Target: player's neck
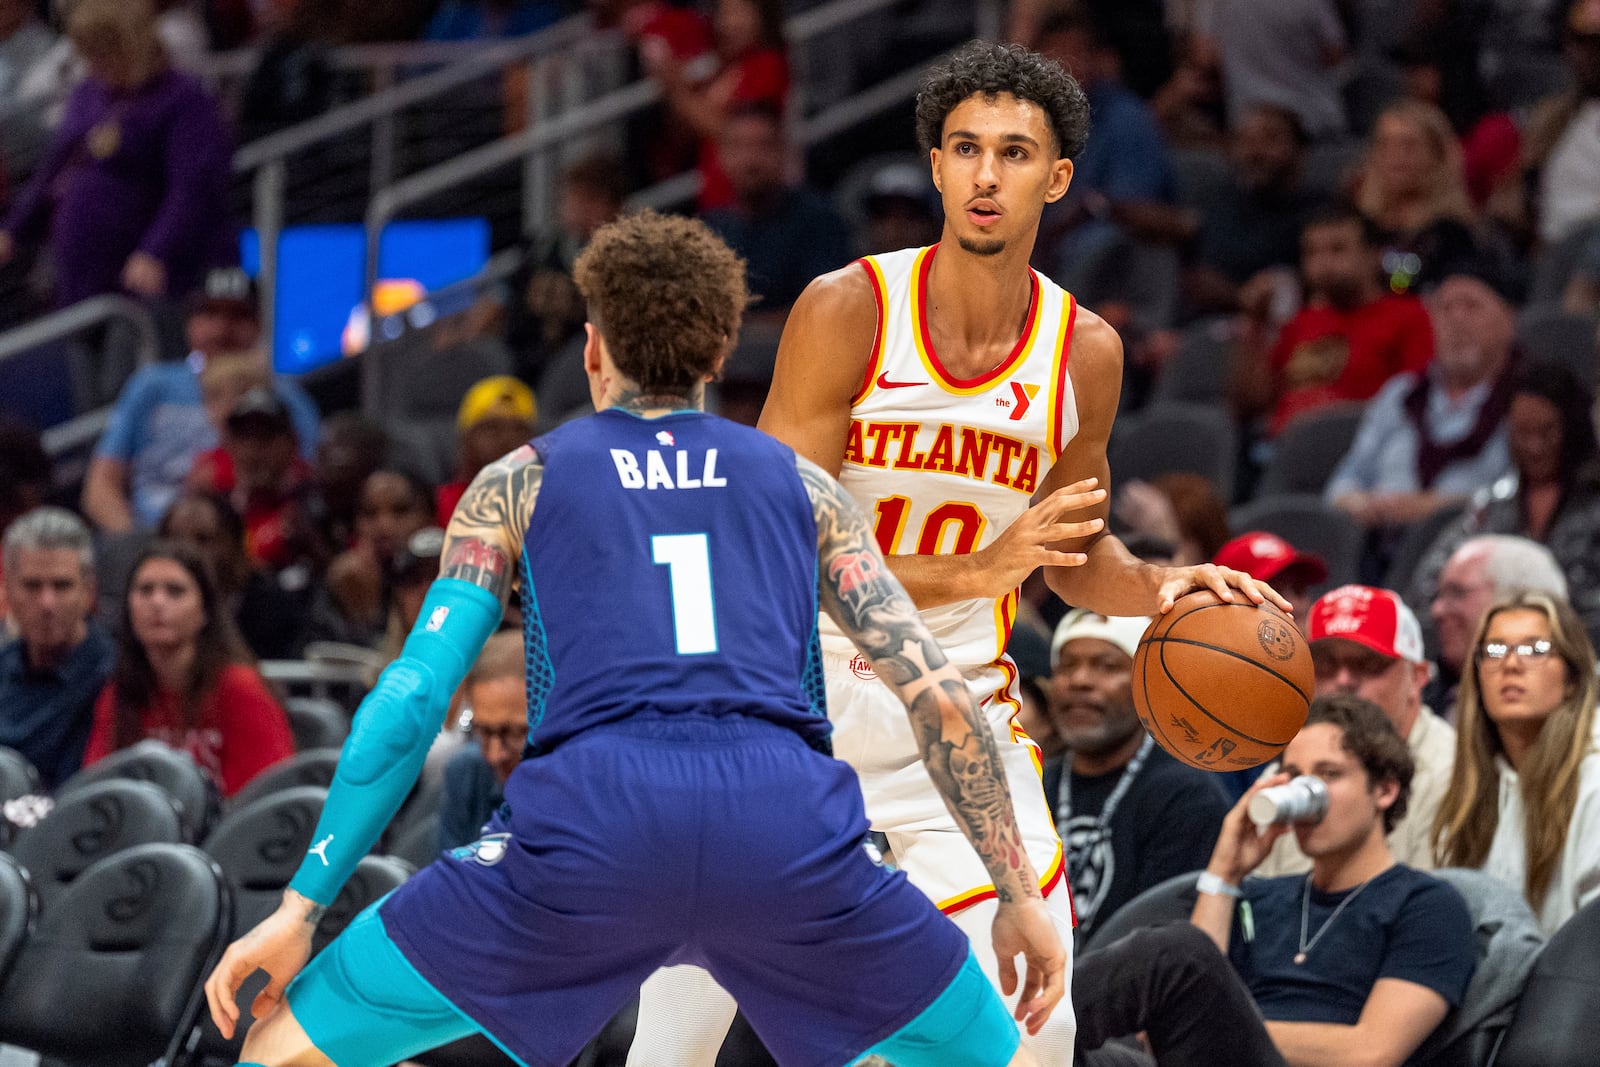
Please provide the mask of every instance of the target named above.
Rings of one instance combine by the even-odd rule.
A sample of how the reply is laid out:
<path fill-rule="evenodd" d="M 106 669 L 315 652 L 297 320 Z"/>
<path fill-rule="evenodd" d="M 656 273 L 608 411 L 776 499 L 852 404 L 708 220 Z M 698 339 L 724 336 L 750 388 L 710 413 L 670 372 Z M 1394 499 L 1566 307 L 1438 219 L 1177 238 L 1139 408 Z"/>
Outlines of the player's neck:
<path fill-rule="evenodd" d="M 979 255 L 962 249 L 955 239 L 946 237 L 941 243 L 929 270 L 927 296 L 930 328 L 934 330 L 937 340 L 942 336 L 964 351 L 980 351 L 987 346 L 1014 344 L 1024 327 L 1032 295 L 1032 280 L 1027 266 L 1031 242 L 1014 242 L 994 255 Z"/>
<path fill-rule="evenodd" d="M 704 384 L 697 384 L 687 394 L 665 393 L 659 392 L 645 393 L 635 384 L 628 382 L 618 382 L 598 407 L 602 409 L 614 408 L 647 418 L 662 416 L 676 411 L 704 409 Z"/>
<path fill-rule="evenodd" d="M 1319 891 L 1332 893 L 1347 891 L 1369 880 L 1395 864 L 1380 822 L 1358 843 L 1352 847 L 1314 858 L 1311 876 L 1312 883 Z"/>

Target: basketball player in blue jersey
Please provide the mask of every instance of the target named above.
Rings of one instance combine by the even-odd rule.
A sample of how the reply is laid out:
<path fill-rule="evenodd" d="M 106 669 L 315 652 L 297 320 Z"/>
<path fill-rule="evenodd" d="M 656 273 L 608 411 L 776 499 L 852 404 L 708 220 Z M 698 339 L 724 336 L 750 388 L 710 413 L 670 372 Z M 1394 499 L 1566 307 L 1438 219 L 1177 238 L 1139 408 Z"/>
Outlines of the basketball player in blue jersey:
<path fill-rule="evenodd" d="M 597 414 L 530 442 L 475 478 L 449 525 L 441 569 L 400 658 L 386 670 L 358 713 L 307 856 L 276 912 L 231 947 L 205 985 L 212 1016 L 224 1035 L 235 1031 L 239 984 L 258 968 L 270 976 L 244 1047 L 244 1061 L 281 1067 L 387 1065 L 480 1030 L 523 1064 L 566 1065 L 658 966 L 682 961 L 703 965 L 740 998 L 761 1037 L 783 1065 L 832 1067 L 875 1053 L 902 1067 L 1035 1064 L 960 932 L 871 848 L 855 774 L 830 756 L 816 641 L 817 609 L 836 621 L 902 701 L 928 769 L 1001 894 L 992 934 L 998 965 L 1016 987 L 1015 955 L 1025 955 L 1018 1019 L 1037 1029 L 1063 995 L 1065 955 L 1020 838 L 992 736 L 963 683 L 884 564 L 865 518 L 833 479 L 768 436 L 700 412 L 702 389 L 731 349 L 747 299 L 742 262 L 699 222 L 639 214 L 599 230 L 575 269 L 591 318 L 585 360 Z M 497 623 L 517 573 L 528 653 L 529 754 L 506 783 L 506 805 L 475 844 L 449 853 L 360 917 L 308 965 L 313 926 L 408 792 L 451 695 Z"/>
<path fill-rule="evenodd" d="M 1109 482 L 1106 448 L 1120 390 L 1122 352 L 1115 330 L 1028 266 L 1044 206 L 1064 197 L 1088 132 L 1088 103 L 1078 84 L 1055 63 L 1019 47 L 974 43 L 931 74 L 918 96 L 915 122 L 946 212 L 938 245 L 872 256 L 815 280 L 794 306 L 786 325 L 761 427 L 834 476 L 872 519 L 881 550 L 985 714 L 1015 801 L 1021 835 L 1064 938 L 1073 921 L 1060 844 L 1040 785 L 1036 747 L 1012 724 L 1020 704 L 1016 669 L 1004 652 L 1021 582 L 1041 566 L 1052 589 L 1070 604 L 1109 616 L 1155 615 L 1193 589 L 1289 605 L 1247 574 L 1213 566 L 1166 568 L 1143 564 L 1105 532 Z M 893 688 L 849 647 L 847 637 L 823 619 L 820 636 L 837 755 L 858 770 L 872 828 L 885 833 L 899 867 L 972 939 L 977 959 L 985 960 L 996 891 L 918 764 L 915 736 L 889 718 Z M 705 975 L 684 967 L 657 974 L 645 985 L 629 1067 L 712 1067 L 735 1006 Z M 1022 1041 L 1048 1067 L 1072 1063 L 1075 1023 L 1067 1004 Z"/>

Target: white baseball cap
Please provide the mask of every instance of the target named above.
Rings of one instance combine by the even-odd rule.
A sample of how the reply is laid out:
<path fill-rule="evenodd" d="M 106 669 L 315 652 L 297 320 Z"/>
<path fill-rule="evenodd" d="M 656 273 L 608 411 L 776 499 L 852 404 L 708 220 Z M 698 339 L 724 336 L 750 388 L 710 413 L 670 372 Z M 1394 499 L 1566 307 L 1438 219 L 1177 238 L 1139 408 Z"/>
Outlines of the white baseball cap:
<path fill-rule="evenodd" d="M 1140 640 L 1151 621 L 1149 617 L 1111 617 L 1081 609 L 1074 609 L 1065 615 L 1055 629 L 1050 646 L 1050 658 L 1053 670 L 1064 645 L 1073 640 L 1088 638 L 1103 640 L 1126 652 L 1130 657 L 1134 655 Z"/>

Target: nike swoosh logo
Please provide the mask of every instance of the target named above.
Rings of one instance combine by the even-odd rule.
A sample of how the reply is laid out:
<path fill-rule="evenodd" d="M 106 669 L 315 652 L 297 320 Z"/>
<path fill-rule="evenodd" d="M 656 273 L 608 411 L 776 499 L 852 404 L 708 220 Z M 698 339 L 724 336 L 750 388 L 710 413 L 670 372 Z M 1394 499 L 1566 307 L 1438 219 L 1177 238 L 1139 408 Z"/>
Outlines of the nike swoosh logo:
<path fill-rule="evenodd" d="M 888 389 L 912 387 L 925 386 L 929 384 L 928 382 L 921 382 L 909 381 L 905 382 L 897 381 L 893 381 L 887 378 L 886 373 L 879 375 L 876 383 L 879 388 Z"/>

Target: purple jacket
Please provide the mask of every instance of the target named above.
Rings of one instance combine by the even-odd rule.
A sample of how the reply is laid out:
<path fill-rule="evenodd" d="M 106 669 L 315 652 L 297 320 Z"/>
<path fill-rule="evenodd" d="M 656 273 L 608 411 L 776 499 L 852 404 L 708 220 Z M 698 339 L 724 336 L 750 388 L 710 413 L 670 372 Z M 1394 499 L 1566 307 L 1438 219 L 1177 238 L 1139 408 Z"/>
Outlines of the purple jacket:
<path fill-rule="evenodd" d="M 1 227 L 20 241 L 36 241 L 47 229 L 55 270 L 57 304 L 61 306 L 120 288 L 120 275 L 128 255 L 140 250 L 163 262 L 168 274 L 168 296 L 177 299 L 193 288 L 210 268 L 237 262 L 236 232 L 228 211 L 232 142 L 216 104 L 193 76 L 168 70 L 131 92 L 116 92 L 91 75 L 76 87 L 48 152 Z"/>

